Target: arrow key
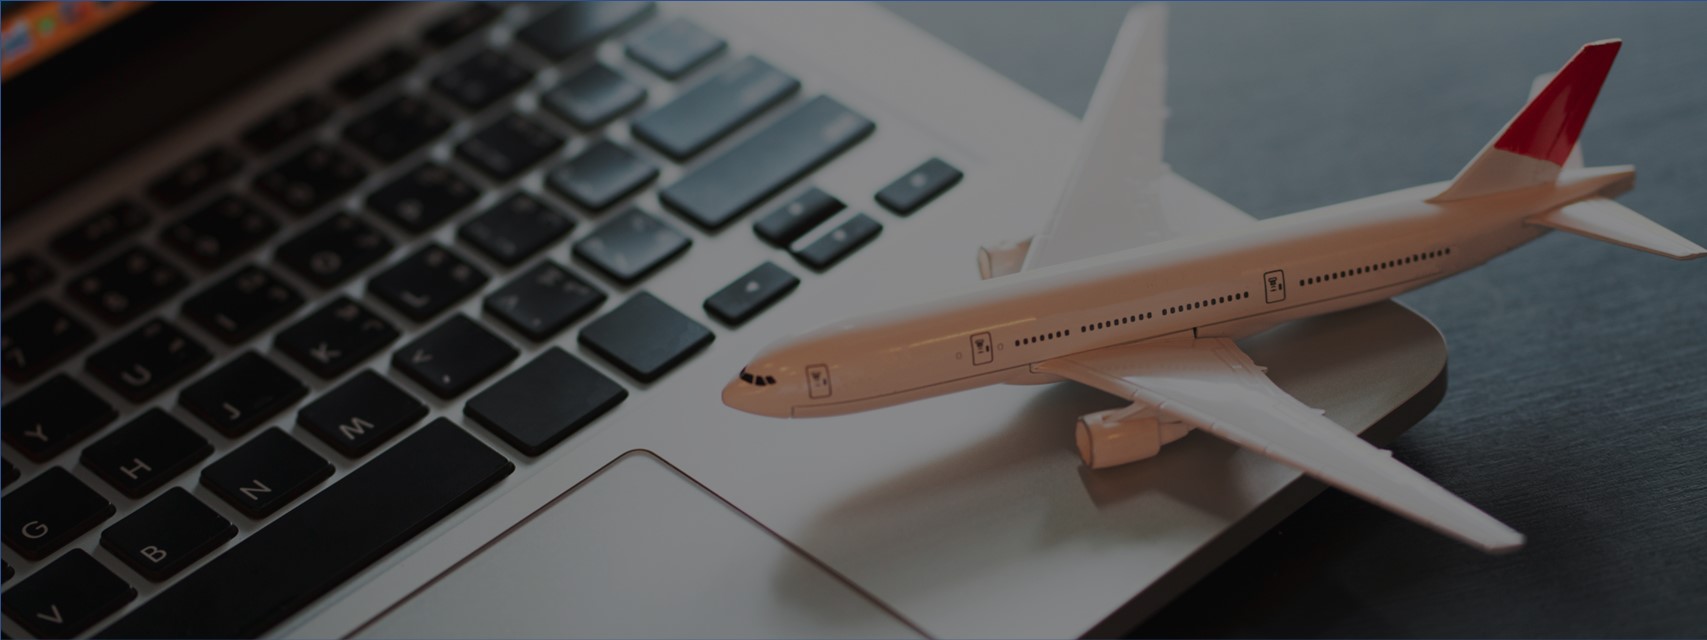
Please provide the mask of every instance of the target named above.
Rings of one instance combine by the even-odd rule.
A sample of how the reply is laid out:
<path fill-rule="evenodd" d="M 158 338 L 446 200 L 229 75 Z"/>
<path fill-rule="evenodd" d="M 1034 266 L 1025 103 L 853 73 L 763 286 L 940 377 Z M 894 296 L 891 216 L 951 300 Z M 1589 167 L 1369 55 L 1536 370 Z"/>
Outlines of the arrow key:
<path fill-rule="evenodd" d="M 79 634 L 135 598 L 136 590 L 80 549 L 74 549 L 5 592 L 5 598 L 1 600 L 6 616 L 20 624 L 34 636 L 44 638 L 72 637 Z"/>

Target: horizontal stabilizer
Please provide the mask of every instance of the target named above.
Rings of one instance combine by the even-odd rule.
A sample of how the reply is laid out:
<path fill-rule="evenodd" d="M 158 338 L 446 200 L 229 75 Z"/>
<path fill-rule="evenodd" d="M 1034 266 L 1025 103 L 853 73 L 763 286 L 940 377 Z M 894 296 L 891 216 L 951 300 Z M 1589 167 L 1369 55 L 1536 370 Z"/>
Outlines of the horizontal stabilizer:
<path fill-rule="evenodd" d="M 1594 198 L 1569 205 L 1532 218 L 1528 222 L 1679 260 L 1690 260 L 1707 255 L 1706 249 L 1630 209 L 1606 198 Z"/>

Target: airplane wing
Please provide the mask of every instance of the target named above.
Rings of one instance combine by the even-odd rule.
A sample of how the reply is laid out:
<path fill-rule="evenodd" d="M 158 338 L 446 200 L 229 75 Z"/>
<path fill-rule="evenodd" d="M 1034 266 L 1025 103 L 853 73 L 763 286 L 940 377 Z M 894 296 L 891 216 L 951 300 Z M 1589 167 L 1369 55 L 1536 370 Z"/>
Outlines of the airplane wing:
<path fill-rule="evenodd" d="M 1131 400 L 1182 422 L 1296 468 L 1309 475 L 1488 552 L 1513 551 L 1523 544 L 1523 536 L 1391 457 L 1390 453 L 1367 443 L 1276 387 L 1255 363 L 1229 339 L 1183 338 L 1106 348 L 1034 365 L 1034 369 L 1079 382 Z"/>

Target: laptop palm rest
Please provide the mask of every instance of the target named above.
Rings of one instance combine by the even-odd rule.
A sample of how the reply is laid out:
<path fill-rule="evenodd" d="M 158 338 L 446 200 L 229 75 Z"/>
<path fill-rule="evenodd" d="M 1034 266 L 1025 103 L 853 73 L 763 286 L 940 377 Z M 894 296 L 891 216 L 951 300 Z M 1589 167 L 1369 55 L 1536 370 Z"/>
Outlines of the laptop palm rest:
<path fill-rule="evenodd" d="M 919 631 L 648 451 L 627 453 L 357 631 L 357 636 L 382 638 L 489 637 L 921 637 Z"/>

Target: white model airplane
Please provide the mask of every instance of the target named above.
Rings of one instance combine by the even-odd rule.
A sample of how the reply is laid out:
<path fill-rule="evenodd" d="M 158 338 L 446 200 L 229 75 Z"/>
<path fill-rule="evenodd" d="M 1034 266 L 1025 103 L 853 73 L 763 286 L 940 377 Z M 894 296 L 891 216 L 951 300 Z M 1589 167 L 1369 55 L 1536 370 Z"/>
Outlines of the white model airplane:
<path fill-rule="evenodd" d="M 1035 384 L 1071 380 L 1132 400 L 1130 407 L 1080 417 L 1075 440 L 1087 466 L 1102 468 L 1147 458 L 1195 428 L 1244 446 L 1488 552 L 1512 551 L 1523 544 L 1518 533 L 1281 391 L 1233 341 L 1282 323 L 1377 302 L 1472 268 L 1556 228 L 1676 259 L 1699 258 L 1706 250 L 1609 199 L 1633 187 L 1631 166 L 1584 168 L 1574 145 L 1621 43 L 1614 39 L 1585 45 L 1554 76 L 1540 78 L 1528 103 L 1452 181 L 1426 185 L 1266 220 L 1160 209 L 1158 202 L 1164 112 L 1164 7 L 1136 8 L 1126 19 L 1087 113 L 1085 141 L 1068 185 L 1045 232 L 1028 241 L 979 251 L 984 284 L 955 297 L 837 323 L 773 345 L 757 356 L 722 392 L 726 405 L 758 415 L 802 418 L 865 411 L 997 383 Z"/>

